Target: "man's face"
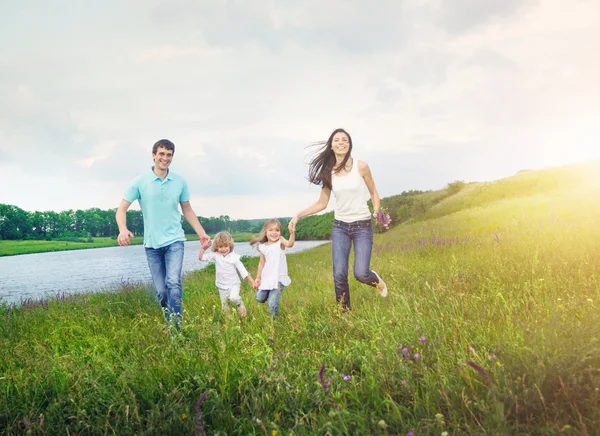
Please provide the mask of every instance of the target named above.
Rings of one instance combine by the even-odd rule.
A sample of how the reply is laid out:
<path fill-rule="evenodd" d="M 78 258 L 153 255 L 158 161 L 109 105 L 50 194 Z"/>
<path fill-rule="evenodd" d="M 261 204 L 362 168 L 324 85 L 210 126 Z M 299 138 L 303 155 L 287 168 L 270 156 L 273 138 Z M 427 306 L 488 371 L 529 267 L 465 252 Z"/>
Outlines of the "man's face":
<path fill-rule="evenodd" d="M 158 147 L 157 152 L 152 154 L 155 166 L 155 168 L 163 171 L 167 170 L 173 158 L 173 151 L 162 147 Z"/>

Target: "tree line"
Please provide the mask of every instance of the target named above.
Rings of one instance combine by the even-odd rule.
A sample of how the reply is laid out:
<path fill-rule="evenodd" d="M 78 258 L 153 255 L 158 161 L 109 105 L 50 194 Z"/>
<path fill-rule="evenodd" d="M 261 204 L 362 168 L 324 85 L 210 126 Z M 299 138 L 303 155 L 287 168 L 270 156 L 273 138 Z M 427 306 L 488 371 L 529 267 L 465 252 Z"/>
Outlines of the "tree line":
<path fill-rule="evenodd" d="M 73 237 L 116 237 L 118 230 L 115 219 L 116 209 L 103 210 L 98 208 L 79 210 L 28 212 L 16 206 L 0 203 L 0 240 L 11 240 L 30 239 L 49 240 Z M 400 194 L 382 199 L 381 205 L 389 214 L 392 220 L 390 228 L 410 219 L 417 218 L 430 208 L 444 199 L 459 192 L 466 186 L 465 182 L 458 180 L 447 185 L 446 189 L 437 191 L 425 191 L 415 190 L 405 191 Z M 222 231 L 233 233 L 259 233 L 266 219 L 240 220 L 232 220 L 226 214 L 218 217 L 198 217 L 206 232 L 212 234 Z M 313 240 L 330 239 L 334 214 L 330 212 L 323 214 L 306 217 L 299 221 L 296 228 L 296 240 Z M 143 218 L 140 210 L 127 210 L 127 227 L 137 236 L 143 236 Z M 279 218 L 282 224 L 283 236 L 290 237 L 286 226 L 291 218 Z M 182 218 L 182 225 L 186 234 L 194 234 L 193 228 Z M 375 232 L 384 231 L 376 226 Z M 370 200 L 368 205 L 372 207 Z"/>
<path fill-rule="evenodd" d="M 118 229 L 115 219 L 116 209 L 104 209 L 94 208 L 83 210 L 67 210 L 59 212 L 49 211 L 41 211 L 30 212 L 13 205 L 0 203 L 0 240 L 49 240 L 72 237 L 116 237 Z M 231 220 L 229 216 L 224 215 L 217 217 L 198 217 L 206 232 L 210 234 L 225 230 L 234 233 L 259 233 L 265 220 Z M 140 210 L 127 210 L 127 226 L 137 236 L 143 236 L 143 218 Z M 183 227 L 186 234 L 193 234 L 194 232 L 190 225 L 182 218 Z M 285 228 L 290 219 L 280 219 Z"/>

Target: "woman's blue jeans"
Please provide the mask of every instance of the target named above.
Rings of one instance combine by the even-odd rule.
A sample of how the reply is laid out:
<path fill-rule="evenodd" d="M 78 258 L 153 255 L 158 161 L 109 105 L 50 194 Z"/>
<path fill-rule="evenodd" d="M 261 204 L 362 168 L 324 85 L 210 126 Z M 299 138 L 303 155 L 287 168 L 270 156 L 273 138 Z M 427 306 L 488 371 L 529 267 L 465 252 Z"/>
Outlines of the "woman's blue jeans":
<path fill-rule="evenodd" d="M 181 275 L 184 252 L 184 241 L 177 241 L 167 246 L 156 249 L 150 248 L 145 248 L 148 263 L 155 287 L 157 297 L 161 306 L 165 312 L 166 318 L 168 323 L 173 322 L 177 328 L 182 315 L 182 296 Z M 171 319 L 171 314 L 175 314 L 175 319 Z"/>
<path fill-rule="evenodd" d="M 348 280 L 350 249 L 354 243 L 354 277 L 360 282 L 375 287 L 379 280 L 374 272 L 370 270 L 370 262 L 373 243 L 373 228 L 370 220 L 357 221 L 350 223 L 334 220 L 332 234 L 332 244 L 333 272 L 335 288 L 336 301 L 342 304 L 343 309 L 351 309 L 350 297 Z"/>

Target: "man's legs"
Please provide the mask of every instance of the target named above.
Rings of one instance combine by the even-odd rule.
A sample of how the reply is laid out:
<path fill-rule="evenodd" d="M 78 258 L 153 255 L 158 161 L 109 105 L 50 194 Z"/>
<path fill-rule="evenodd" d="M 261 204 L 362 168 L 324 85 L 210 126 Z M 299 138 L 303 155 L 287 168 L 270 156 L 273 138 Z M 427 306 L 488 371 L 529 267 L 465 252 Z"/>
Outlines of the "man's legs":
<path fill-rule="evenodd" d="M 182 296 L 181 275 L 184 253 L 184 241 L 177 241 L 165 247 L 165 266 L 166 272 L 165 281 L 167 290 L 168 304 L 167 320 L 175 322 L 177 329 L 182 316 Z M 177 316 L 175 320 L 170 318 L 171 313 Z"/>
<path fill-rule="evenodd" d="M 165 261 L 162 249 L 145 248 L 148 263 L 155 288 L 156 296 L 163 310 L 166 310 L 168 302 L 167 289 L 165 281 Z"/>

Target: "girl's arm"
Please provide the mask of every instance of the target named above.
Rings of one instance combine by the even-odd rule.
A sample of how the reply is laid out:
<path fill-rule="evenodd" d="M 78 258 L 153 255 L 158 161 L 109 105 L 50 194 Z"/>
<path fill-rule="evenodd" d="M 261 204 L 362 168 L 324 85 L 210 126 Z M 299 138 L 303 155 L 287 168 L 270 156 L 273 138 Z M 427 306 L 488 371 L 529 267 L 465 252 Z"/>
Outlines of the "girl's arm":
<path fill-rule="evenodd" d="M 264 255 L 261 251 L 260 254 L 260 259 L 257 271 L 254 287 L 257 288 L 260 286 L 261 280 L 262 271 L 264 267 L 265 261 L 266 260 Z"/>
<path fill-rule="evenodd" d="M 295 227 L 298 219 L 302 217 L 311 215 L 321 211 L 326 208 L 329 201 L 331 194 L 330 188 L 322 187 L 319 199 L 314 204 L 299 212 L 292 218 L 288 225 L 290 232 L 295 231 Z"/>
<path fill-rule="evenodd" d="M 282 237 L 280 238 L 282 246 L 290 248 L 294 246 L 295 242 L 295 231 L 291 231 L 290 229 L 290 236 L 288 240 Z"/>
<path fill-rule="evenodd" d="M 239 258 L 238 259 L 235 266 L 237 270 L 243 279 L 247 279 L 251 284 L 254 288 L 255 283 L 254 279 L 251 276 Z"/>
<path fill-rule="evenodd" d="M 371 198 L 374 210 L 374 217 L 379 212 L 380 206 L 380 198 L 377 190 L 375 184 L 372 174 L 369 167 L 367 163 L 362 161 L 358 161 L 358 167 L 359 173 L 363 178 L 368 189 L 370 193 Z"/>
<path fill-rule="evenodd" d="M 205 252 L 205 248 L 201 246 L 201 247 L 198 258 L 200 260 L 202 260 L 203 257 Z"/>

